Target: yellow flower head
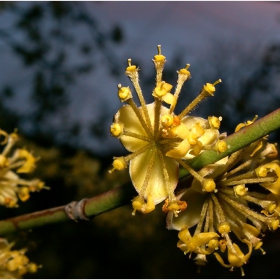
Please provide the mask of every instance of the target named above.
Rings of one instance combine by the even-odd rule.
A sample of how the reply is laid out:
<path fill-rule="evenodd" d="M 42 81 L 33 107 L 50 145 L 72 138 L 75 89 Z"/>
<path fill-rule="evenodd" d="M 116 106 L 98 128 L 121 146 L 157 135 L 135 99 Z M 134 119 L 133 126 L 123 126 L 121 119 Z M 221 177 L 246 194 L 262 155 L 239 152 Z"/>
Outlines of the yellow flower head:
<path fill-rule="evenodd" d="M 202 265 L 206 263 L 206 255 L 213 253 L 218 261 L 225 267 L 229 268 L 240 267 L 244 276 L 243 265 L 246 264 L 252 253 L 252 249 L 259 250 L 264 254 L 266 253 L 262 248 L 263 243 L 259 235 L 266 230 L 274 231 L 279 227 L 280 211 L 280 162 L 274 159 L 272 155 L 277 156 L 275 145 L 268 143 L 266 139 L 261 139 L 214 164 L 205 167 L 197 173 L 191 173 L 194 177 L 191 186 L 184 194 L 180 193 L 180 199 L 185 200 L 188 206 L 186 210 L 176 216 L 170 212 L 167 217 L 167 223 L 168 229 L 179 230 L 179 240 L 178 247 L 186 253 L 191 252 L 198 254 L 200 259 L 205 259 Z M 245 255 L 239 247 L 239 245 L 232 242 L 232 234 L 248 246 L 248 251 Z M 265 188 L 263 192 L 256 188 L 256 183 Z M 195 226 L 193 238 L 188 230 Z M 224 263 L 226 253 L 229 264 Z"/>
<path fill-rule="evenodd" d="M 0 278 L 13 279 L 23 278 L 22 277 L 23 275 L 27 273 L 34 273 L 38 270 L 39 266 L 34 263 L 30 262 L 28 258 L 25 255 L 26 249 L 16 250 L 11 250 L 11 249 L 14 245 L 14 243 L 8 243 L 6 239 L 1 238 L 0 241 Z"/>
<path fill-rule="evenodd" d="M 30 152 L 25 149 L 19 149 L 12 151 L 14 146 L 18 140 L 18 136 L 15 132 L 8 135 L 4 130 L 0 130 L 0 135 L 4 135 L 5 139 L 1 144 L 5 146 L 0 156 L 0 204 L 10 208 L 17 207 L 18 198 L 22 201 L 28 200 L 30 196 L 30 192 L 38 191 L 44 188 L 44 183 L 37 179 L 29 180 L 24 179 L 20 178 L 19 173 L 31 173 L 35 169 L 37 160 Z"/>
<path fill-rule="evenodd" d="M 161 46 L 158 46 L 158 53 L 153 60 L 156 72 L 156 83 L 152 95 L 155 101 L 150 104 L 146 104 L 139 82 L 139 68 L 131 64 L 133 60 L 129 59 L 125 74 L 130 78 L 139 100 L 140 106 L 136 105 L 130 88 L 118 84 L 118 95 L 121 101 L 126 103 L 116 114 L 110 129 L 112 136 L 119 138 L 124 147 L 132 154 L 123 157 L 114 159 L 113 168 L 109 171 L 125 169 L 128 165 L 132 182 L 139 196 L 133 199 L 132 204 L 134 209 L 133 214 L 137 210 L 143 213 L 147 213 L 153 210 L 155 205 L 168 198 L 163 210 L 171 211 L 176 214 L 185 209 L 187 205 L 176 199 L 174 192 L 178 181 L 179 165 L 182 159 L 193 158 L 206 149 L 214 146 L 219 137 L 219 123 L 221 118 L 210 117 L 210 120 L 187 115 L 196 105 L 208 96 L 213 96 L 215 89 L 215 85 L 221 82 L 221 79 L 212 84 L 208 83 L 203 87 L 199 95 L 178 115 L 174 112 L 181 89 L 185 81 L 190 78 L 189 65 L 178 71 L 178 80 L 174 93 L 171 93 L 173 86 L 161 79 L 166 59 L 161 53 Z"/>

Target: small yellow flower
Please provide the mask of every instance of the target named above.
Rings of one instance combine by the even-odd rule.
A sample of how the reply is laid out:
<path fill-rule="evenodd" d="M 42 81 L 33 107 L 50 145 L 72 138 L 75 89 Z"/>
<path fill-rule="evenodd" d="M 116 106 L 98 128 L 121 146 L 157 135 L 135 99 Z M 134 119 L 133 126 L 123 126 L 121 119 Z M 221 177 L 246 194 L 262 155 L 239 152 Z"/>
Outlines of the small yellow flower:
<path fill-rule="evenodd" d="M 178 79 L 174 94 L 171 93 L 172 85 L 162 80 L 165 58 L 161 53 L 161 46 L 158 46 L 158 53 L 153 60 L 156 72 L 156 84 L 152 94 L 154 102 L 150 104 L 146 104 L 139 82 L 139 68 L 132 64 L 131 58 L 128 62 L 125 74 L 130 78 L 139 100 L 140 106 L 136 105 L 130 88 L 118 84 L 118 94 L 120 101 L 126 103 L 116 114 L 110 129 L 112 136 L 119 138 L 124 147 L 132 154 L 119 158 L 114 158 L 113 167 L 110 171 L 121 170 L 128 166 L 132 182 L 139 196 L 133 199 L 132 204 L 134 209 L 133 214 L 137 210 L 143 213 L 147 213 L 153 210 L 155 205 L 168 198 L 163 211 L 172 211 L 176 215 L 187 206 L 175 198 L 174 191 L 178 182 L 179 166 L 181 160 L 195 157 L 203 151 L 214 146 L 220 135 L 218 130 L 220 118 L 212 117 L 208 120 L 188 115 L 196 105 L 208 96 L 213 96 L 215 89 L 215 85 L 221 82 L 221 79 L 212 84 L 208 83 L 203 87 L 199 95 L 178 115 L 174 112 L 181 89 L 185 81 L 190 78 L 189 65 L 178 71 Z"/>
<path fill-rule="evenodd" d="M 195 174 L 190 171 L 194 178 L 190 187 L 185 192 L 180 194 L 180 199 L 185 200 L 188 206 L 186 210 L 176 216 L 170 212 L 167 216 L 167 225 L 168 229 L 180 230 L 178 247 L 186 253 L 191 252 L 201 255 L 207 255 L 213 253 L 218 261 L 225 267 L 231 268 L 240 267 L 244 276 L 243 266 L 251 256 L 252 249 L 259 250 L 264 254 L 266 253 L 262 248 L 263 243 L 260 237 L 261 233 L 267 230 L 274 231 L 279 227 L 280 217 L 280 191 L 279 187 L 280 169 L 278 160 L 273 160 L 278 153 L 265 138 L 257 141 L 214 164 L 205 167 Z M 236 236 L 242 243 L 246 243 L 248 247 L 248 253 L 244 254 L 236 243 L 232 243 L 232 235 Z M 227 250 L 229 264 L 225 263 L 219 252 L 213 252 L 219 249 L 223 253 Z M 270 194 L 264 194 L 255 189 L 256 183 L 265 188 Z M 195 226 L 193 238 L 188 230 Z M 214 232 L 216 236 L 211 241 L 204 239 L 213 236 Z M 249 208 L 251 204 L 257 205 L 254 209 Z"/>
<path fill-rule="evenodd" d="M 0 278 L 12 279 L 17 278 L 22 278 L 23 275 L 27 273 L 34 273 L 38 270 L 39 266 L 34 263 L 29 261 L 29 259 L 25 256 L 26 250 L 27 249 L 15 250 L 11 250 L 11 249 L 14 245 L 14 243 L 8 243 L 7 240 L 2 238 L 1 240 L 0 238 Z"/>
<path fill-rule="evenodd" d="M 30 152 L 25 149 L 19 149 L 12 151 L 14 146 L 18 140 L 18 136 L 15 132 L 8 135 L 4 130 L 0 130 L 0 135 L 4 135 L 5 139 L 1 144 L 5 146 L 0 156 L 0 204 L 10 208 L 17 207 L 18 198 L 22 201 L 28 200 L 30 196 L 29 192 L 39 191 L 44 188 L 45 188 L 44 183 L 37 179 L 29 180 L 24 179 L 20 178 L 19 173 L 31 173 L 35 169 L 37 160 Z"/>

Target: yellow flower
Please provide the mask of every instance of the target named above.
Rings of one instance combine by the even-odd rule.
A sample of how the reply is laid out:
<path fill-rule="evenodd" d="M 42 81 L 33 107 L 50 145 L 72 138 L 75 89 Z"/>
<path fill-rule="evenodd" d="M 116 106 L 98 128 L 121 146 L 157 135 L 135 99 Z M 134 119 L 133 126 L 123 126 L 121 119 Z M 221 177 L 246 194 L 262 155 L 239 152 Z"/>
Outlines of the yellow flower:
<path fill-rule="evenodd" d="M 20 178 L 18 174 L 21 173 L 31 173 L 36 167 L 35 163 L 37 160 L 30 152 L 25 149 L 19 149 L 12 151 L 14 146 L 18 140 L 18 136 L 15 132 L 8 135 L 4 130 L 0 130 L 0 135 L 2 135 L 6 138 L 2 141 L 2 145 L 6 144 L 0 156 L 0 204 L 10 208 L 18 206 L 18 198 L 22 201 L 28 200 L 30 196 L 29 194 L 30 192 L 39 191 L 43 188 L 48 188 L 43 186 L 45 184 L 38 179 L 28 180 Z"/>
<path fill-rule="evenodd" d="M 27 249 L 15 250 L 11 250 L 11 249 L 14 245 L 14 243 L 8 243 L 6 239 L 1 238 L 0 241 L 0 278 L 13 279 L 18 278 L 22 278 L 23 275 L 27 273 L 34 273 L 38 270 L 39 266 L 32 262 L 29 262 L 29 259 L 25 256 L 26 250 Z"/>
<path fill-rule="evenodd" d="M 209 120 L 197 117 L 187 115 L 196 105 L 208 96 L 213 96 L 215 91 L 215 85 L 221 82 L 221 79 L 212 84 L 208 83 L 203 87 L 199 95 L 178 115 L 174 113 L 174 111 L 181 89 L 185 81 L 190 79 L 189 64 L 184 68 L 178 71 L 178 79 L 174 94 L 171 93 L 172 85 L 162 80 L 162 75 L 165 62 L 165 58 L 161 53 L 161 47 L 158 45 L 158 54 L 154 56 L 153 60 L 156 72 L 156 84 L 152 94 L 154 98 L 154 102 L 150 104 L 146 104 L 139 82 L 139 68 L 131 64 L 131 59 L 128 60 L 128 66 L 125 73 L 130 78 L 139 100 L 140 106 L 138 107 L 133 99 L 132 92 L 129 87 L 124 87 L 118 84 L 118 95 L 121 101 L 127 104 L 120 109 L 115 116 L 114 121 L 110 129 L 112 136 L 119 138 L 123 146 L 132 154 L 122 157 L 114 158 L 113 167 L 110 171 L 121 170 L 129 166 L 129 171 L 132 182 L 139 196 L 133 199 L 132 204 L 134 209 L 133 216 L 137 210 L 143 213 L 147 213 L 153 210 L 155 205 L 166 199 L 168 199 L 164 208 L 165 211 L 173 211 L 175 215 L 186 208 L 186 204 L 182 203 L 175 198 L 174 191 L 178 182 L 179 166 L 182 159 L 192 158 L 196 156 L 206 149 L 214 146 L 219 137 L 219 122 L 221 119 L 213 117 Z"/>
<path fill-rule="evenodd" d="M 191 173 L 194 177 L 191 186 L 178 197 L 187 203 L 188 208 L 177 216 L 170 212 L 167 216 L 167 223 L 168 229 L 174 229 L 179 231 L 179 248 L 185 252 L 193 252 L 199 255 L 199 259 L 203 260 L 202 255 L 213 253 L 222 265 L 229 268 L 240 267 L 244 276 L 244 272 L 242 267 L 250 257 L 253 249 L 258 250 L 265 254 L 262 248 L 263 243 L 260 237 L 261 233 L 267 230 L 275 231 L 279 227 L 280 211 L 280 200 L 279 181 L 280 173 L 279 161 L 273 159 L 278 155 L 275 145 L 268 143 L 266 139 L 260 139 L 252 144 L 213 164 L 205 167 L 196 173 Z M 238 245 L 232 242 L 233 233 L 242 243 L 247 243 L 249 253 L 243 254 Z M 229 264 L 225 264 L 220 254 L 214 251 L 219 250 L 223 253 L 227 250 Z M 270 194 L 264 194 L 255 188 L 256 183 L 265 188 Z M 196 226 L 192 237 L 188 230 Z M 210 237 L 216 234 L 211 243 L 205 237 Z M 249 208 L 253 203 L 257 207 Z M 207 262 L 201 261 L 203 265 Z"/>

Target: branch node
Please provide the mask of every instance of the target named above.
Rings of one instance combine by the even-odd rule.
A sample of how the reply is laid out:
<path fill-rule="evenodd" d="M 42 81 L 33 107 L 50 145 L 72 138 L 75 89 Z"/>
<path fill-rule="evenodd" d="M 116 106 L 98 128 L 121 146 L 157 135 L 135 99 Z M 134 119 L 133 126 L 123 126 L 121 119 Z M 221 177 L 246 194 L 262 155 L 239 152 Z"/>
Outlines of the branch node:
<path fill-rule="evenodd" d="M 87 200 L 86 198 L 79 201 L 80 202 L 74 201 L 68 204 L 64 207 L 64 210 L 68 218 L 77 222 L 80 220 L 89 220 L 86 216 L 84 212 L 84 206 L 88 199 Z"/>

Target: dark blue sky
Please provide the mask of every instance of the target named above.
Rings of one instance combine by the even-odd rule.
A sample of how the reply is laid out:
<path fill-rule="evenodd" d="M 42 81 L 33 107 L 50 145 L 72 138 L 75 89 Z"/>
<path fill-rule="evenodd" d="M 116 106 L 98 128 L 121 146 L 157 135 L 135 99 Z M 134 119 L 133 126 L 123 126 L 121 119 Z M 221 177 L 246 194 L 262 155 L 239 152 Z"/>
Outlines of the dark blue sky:
<path fill-rule="evenodd" d="M 232 75 L 233 83 L 236 69 L 246 73 L 254 61 L 270 43 L 280 41 L 280 4 L 272 2 L 158 2 L 124 2 L 86 2 L 87 9 L 97 21 L 103 30 L 109 30 L 114 24 L 118 24 L 124 32 L 124 41 L 113 50 L 118 60 L 123 62 L 124 71 L 127 58 L 135 59 L 140 62 L 141 73 L 146 71 L 150 74 L 153 68 L 151 60 L 156 53 L 156 46 L 161 43 L 163 52 L 167 58 L 167 62 L 173 58 L 178 50 L 183 50 L 182 62 L 177 69 L 184 67 L 186 63 L 190 63 L 194 81 L 198 70 L 202 76 L 211 77 L 211 67 L 232 68 L 228 73 Z M 86 126 L 88 122 L 100 118 L 100 108 L 105 109 L 110 116 L 100 120 L 108 128 L 106 138 L 101 141 L 89 139 L 87 129 L 83 130 L 80 144 L 93 150 L 104 151 L 121 147 L 117 140 L 111 138 L 109 134 L 109 127 L 113 116 L 121 105 L 117 97 L 117 83 L 124 83 L 130 85 L 125 75 L 119 79 L 114 79 L 102 65 L 102 59 L 99 66 L 93 73 L 82 77 L 69 93 L 72 98 L 64 117 L 68 121 L 79 120 L 82 125 Z M 30 82 L 31 72 L 26 70 L 19 61 L 15 60 L 13 55 L 4 44 L 0 44 L 0 60 L 2 65 L 1 78 L 2 83 L 13 83 L 20 94 L 12 101 L 11 106 L 15 106 L 17 110 L 29 111 L 28 95 L 30 91 Z M 85 39 L 87 35 L 77 29 L 72 32 L 78 38 Z M 6 19 L 2 13 L 0 19 L 1 23 L 8 25 L 11 18 Z M 71 61 L 79 61 L 78 55 L 74 52 Z M 51 125 L 56 125 L 55 119 Z"/>

